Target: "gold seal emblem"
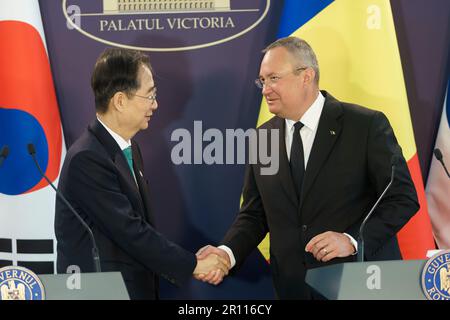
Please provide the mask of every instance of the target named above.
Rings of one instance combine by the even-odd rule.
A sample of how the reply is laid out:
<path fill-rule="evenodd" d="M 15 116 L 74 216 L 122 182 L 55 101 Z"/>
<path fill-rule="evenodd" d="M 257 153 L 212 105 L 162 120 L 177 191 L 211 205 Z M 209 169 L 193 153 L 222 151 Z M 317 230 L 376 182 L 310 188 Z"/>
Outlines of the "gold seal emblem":
<path fill-rule="evenodd" d="M 0 269 L 0 300 L 45 300 L 45 293 L 43 285 L 37 275 L 30 270 L 23 267 L 8 266 Z"/>
<path fill-rule="evenodd" d="M 422 289 L 427 299 L 432 300 L 450 300 L 450 250 L 446 250 L 438 253 L 431 257 L 425 265 L 422 274 Z"/>

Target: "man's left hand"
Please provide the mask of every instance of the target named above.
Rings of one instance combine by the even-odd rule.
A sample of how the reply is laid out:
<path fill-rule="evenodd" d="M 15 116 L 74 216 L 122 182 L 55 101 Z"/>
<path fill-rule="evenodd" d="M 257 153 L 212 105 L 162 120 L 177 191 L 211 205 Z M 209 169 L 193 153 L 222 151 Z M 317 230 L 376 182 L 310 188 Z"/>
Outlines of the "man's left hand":
<path fill-rule="evenodd" d="M 331 231 L 328 231 L 323 233 L 316 236 L 309 241 L 305 248 L 306 252 L 312 253 L 315 258 L 319 261 L 326 262 L 337 257 L 341 258 L 346 257 L 351 255 L 356 251 L 350 240 L 345 234 Z"/>

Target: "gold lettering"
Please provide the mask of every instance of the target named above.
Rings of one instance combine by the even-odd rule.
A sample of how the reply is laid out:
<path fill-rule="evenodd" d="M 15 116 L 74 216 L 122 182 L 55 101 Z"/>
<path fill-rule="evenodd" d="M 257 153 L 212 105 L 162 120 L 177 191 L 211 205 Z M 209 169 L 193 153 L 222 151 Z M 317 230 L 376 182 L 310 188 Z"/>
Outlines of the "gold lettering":
<path fill-rule="evenodd" d="M 142 23 L 145 22 L 146 22 L 146 26 L 147 25 L 148 19 L 137 19 L 134 21 L 138 23 L 138 30 L 142 30 L 143 26 L 142 28 Z"/>
<path fill-rule="evenodd" d="M 213 28 L 220 28 L 219 23 L 219 18 L 217 17 L 213 17 L 211 20 L 212 29 Z"/>
<path fill-rule="evenodd" d="M 230 16 L 225 21 L 224 17 L 210 17 L 212 18 L 204 17 L 200 18 L 196 17 L 194 18 L 167 18 L 167 22 L 170 29 L 183 29 L 187 30 L 192 29 L 216 29 L 233 28 L 236 26 Z"/>
<path fill-rule="evenodd" d="M 21 273 L 19 279 L 24 280 L 22 281 L 26 281 L 27 275 L 26 273 L 22 272 Z"/>
<path fill-rule="evenodd" d="M 235 28 L 235 24 L 231 17 L 226 18 L 222 17 L 194 17 L 190 18 L 166 18 L 165 22 L 171 30 L 178 30 L 182 29 L 186 30 L 197 29 L 220 29 Z M 108 31 L 131 31 L 154 30 L 165 30 L 164 26 L 158 18 L 146 19 L 141 18 L 137 19 L 132 19 L 128 21 L 122 21 L 122 19 L 112 20 L 99 20 L 99 29 L 101 32 Z"/>
<path fill-rule="evenodd" d="M 114 22 L 114 20 L 111 20 L 108 27 L 107 31 L 112 31 L 110 30 L 117 31 L 117 28 Z"/>
<path fill-rule="evenodd" d="M 204 18 L 200 19 L 200 26 L 202 29 L 206 29 L 210 28 L 210 20 L 207 18 Z"/>
<path fill-rule="evenodd" d="M 160 20 L 158 19 L 145 19 L 146 25 L 146 30 L 162 30 L 165 28 L 160 26 Z M 142 30 L 141 28 L 138 30 Z M 144 20 L 143 18 L 142 20 Z M 149 23 L 150 21 L 150 25 Z"/>
<path fill-rule="evenodd" d="M 235 28 L 235 25 L 232 19 L 230 18 L 232 17 L 228 17 L 225 27 L 226 28 L 230 28 L 228 27 Z"/>
<path fill-rule="evenodd" d="M 174 19 L 167 18 L 167 21 L 169 25 L 170 29 L 172 29 L 173 30 L 175 25 L 175 21 L 176 23 L 177 19 L 174 18 Z M 179 19 L 177 20 L 179 21 Z M 179 30 L 179 27 L 178 28 Z"/>
<path fill-rule="evenodd" d="M 31 276 L 29 274 L 25 280 L 26 283 L 29 284 L 33 281 L 34 281 L 33 277 Z"/>
<path fill-rule="evenodd" d="M 128 26 L 126 30 L 127 31 L 131 30 L 136 31 L 136 27 L 133 20 L 130 20 Z"/>
<path fill-rule="evenodd" d="M 118 30 L 121 31 L 127 31 L 127 29 L 122 27 L 122 21 L 120 18 L 118 21 L 118 26 L 119 26 Z"/>
<path fill-rule="evenodd" d="M 100 31 L 104 31 L 104 27 L 107 26 L 108 23 L 107 20 L 102 20 L 98 21 L 100 22 Z"/>
<path fill-rule="evenodd" d="M 432 299 L 435 300 L 440 300 L 440 298 L 442 298 L 440 294 L 439 293 L 435 293 L 434 295 L 433 293 Z"/>
<path fill-rule="evenodd" d="M 182 27 L 185 29 L 190 29 L 193 27 L 188 27 L 185 23 L 185 22 L 193 20 L 194 19 L 189 18 L 185 18 L 181 20 Z M 196 25 L 194 23 L 194 29 Z"/>
<path fill-rule="evenodd" d="M 164 27 L 162 26 L 160 26 L 160 20 L 158 19 L 156 19 L 156 27 L 157 25 L 156 29 L 159 30 L 164 30 Z"/>

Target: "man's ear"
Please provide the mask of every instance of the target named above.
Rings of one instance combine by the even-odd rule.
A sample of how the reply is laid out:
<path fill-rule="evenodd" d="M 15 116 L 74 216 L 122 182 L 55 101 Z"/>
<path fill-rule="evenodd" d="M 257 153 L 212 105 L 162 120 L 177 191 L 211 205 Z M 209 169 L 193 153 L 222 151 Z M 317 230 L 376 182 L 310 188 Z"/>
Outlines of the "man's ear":
<path fill-rule="evenodd" d="M 111 99 L 112 107 L 116 110 L 120 112 L 122 112 L 123 111 L 127 101 L 127 97 L 126 94 L 120 91 L 119 91 L 115 93 Z"/>
<path fill-rule="evenodd" d="M 308 68 L 304 70 L 304 84 L 310 84 L 314 82 L 315 80 L 315 76 L 316 76 L 315 72 L 313 68 Z"/>

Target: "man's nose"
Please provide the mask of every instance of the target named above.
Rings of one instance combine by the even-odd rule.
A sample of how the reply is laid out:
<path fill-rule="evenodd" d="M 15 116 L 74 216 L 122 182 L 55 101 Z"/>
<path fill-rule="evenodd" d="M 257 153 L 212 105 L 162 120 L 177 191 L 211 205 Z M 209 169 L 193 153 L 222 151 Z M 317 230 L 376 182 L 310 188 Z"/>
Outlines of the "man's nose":
<path fill-rule="evenodd" d="M 272 89 L 270 85 L 266 84 L 264 84 L 262 90 L 262 94 L 265 96 L 271 92 L 272 92 Z"/>

